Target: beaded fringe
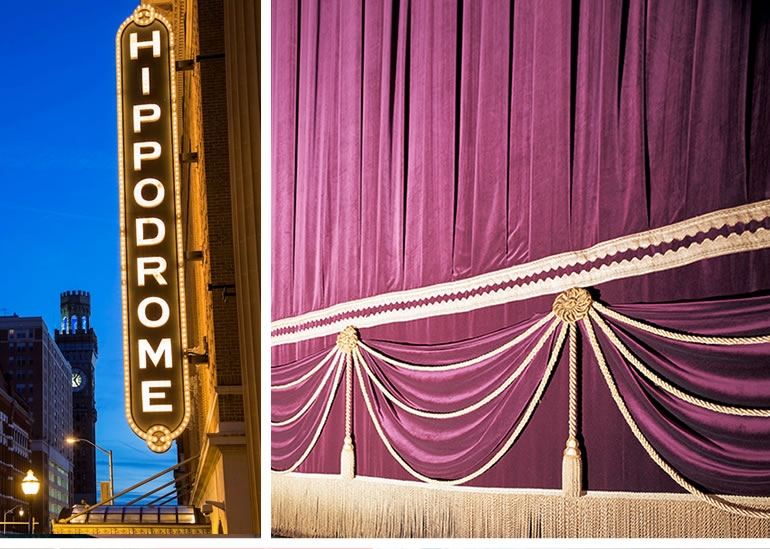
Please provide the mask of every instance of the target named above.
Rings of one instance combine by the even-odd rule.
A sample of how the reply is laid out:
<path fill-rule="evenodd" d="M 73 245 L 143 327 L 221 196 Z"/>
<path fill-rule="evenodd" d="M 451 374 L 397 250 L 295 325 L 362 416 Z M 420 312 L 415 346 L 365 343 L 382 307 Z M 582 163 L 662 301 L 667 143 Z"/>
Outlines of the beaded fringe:
<path fill-rule="evenodd" d="M 688 537 L 709 538 L 767 538 L 770 534 L 770 521 L 723 512 L 687 494 L 651 494 L 588 492 L 578 498 L 566 497 L 557 490 L 505 490 L 458 487 L 444 488 L 415 483 L 358 477 L 349 481 L 336 475 L 272 474 L 272 531 L 274 535 L 290 537 L 413 538 L 672 538 Z M 770 499 L 730 497 L 732 501 L 770 509 Z"/>

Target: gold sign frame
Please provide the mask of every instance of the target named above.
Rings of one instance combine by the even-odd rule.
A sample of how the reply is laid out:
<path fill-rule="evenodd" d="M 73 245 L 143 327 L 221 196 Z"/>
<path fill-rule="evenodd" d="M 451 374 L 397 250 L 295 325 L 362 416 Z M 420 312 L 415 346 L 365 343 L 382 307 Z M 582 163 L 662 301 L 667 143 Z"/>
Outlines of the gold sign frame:
<path fill-rule="evenodd" d="M 191 416 L 185 301 L 179 154 L 173 30 L 168 21 L 151 6 L 141 4 L 116 32 L 116 44 L 118 139 L 124 366 L 125 412 L 130 427 L 155 452 L 165 452 L 186 427 Z"/>

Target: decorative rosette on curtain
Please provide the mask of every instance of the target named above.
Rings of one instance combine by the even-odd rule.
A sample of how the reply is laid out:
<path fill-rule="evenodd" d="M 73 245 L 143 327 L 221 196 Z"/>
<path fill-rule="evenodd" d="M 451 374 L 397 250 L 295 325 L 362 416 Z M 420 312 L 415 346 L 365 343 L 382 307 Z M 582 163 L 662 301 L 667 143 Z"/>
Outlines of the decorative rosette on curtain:
<path fill-rule="evenodd" d="M 546 390 L 555 368 L 563 361 L 570 370 L 568 429 L 565 453 L 564 488 L 568 495 L 580 495 L 579 368 L 599 368 L 614 401 L 637 440 L 653 460 L 682 488 L 724 510 L 770 519 L 766 511 L 746 509 L 710 494 L 717 493 L 764 494 L 770 492 L 770 370 L 770 297 L 757 297 L 715 302 L 634 306 L 614 309 L 593 300 L 587 290 L 573 288 L 557 296 L 551 312 L 471 340 L 439 345 L 407 345 L 383 341 L 365 341 L 352 326 L 342 331 L 332 351 L 274 369 L 272 389 L 275 395 L 272 422 L 274 470 L 293 471 L 309 456 L 323 429 L 339 387 L 343 386 L 347 412 L 343 455 L 353 451 L 350 409 L 353 391 L 360 391 L 370 419 L 388 452 L 412 477 L 434 484 L 463 484 L 486 472 L 515 444 Z M 342 474 L 353 476 L 351 460 Z M 573 461 L 577 460 L 577 473 L 569 474 Z"/>

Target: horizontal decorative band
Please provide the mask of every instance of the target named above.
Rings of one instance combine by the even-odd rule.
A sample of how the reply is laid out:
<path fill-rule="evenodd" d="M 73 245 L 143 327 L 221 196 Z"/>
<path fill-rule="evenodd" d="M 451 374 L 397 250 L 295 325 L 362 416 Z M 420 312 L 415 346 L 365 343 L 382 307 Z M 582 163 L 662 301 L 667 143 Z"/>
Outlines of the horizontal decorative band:
<path fill-rule="evenodd" d="M 770 248 L 770 200 L 755 203 L 705 214 L 682 222 L 600 243 L 587 249 L 559 254 L 524 264 L 469 278 L 410 290 L 388 293 L 352 301 L 293 317 L 276 320 L 271 325 L 271 342 L 273 346 L 336 334 L 350 324 L 361 328 L 469 311 L 561 292 L 571 287 L 588 287 L 614 280 L 638 276 L 676 268 L 710 258 L 766 248 Z"/>

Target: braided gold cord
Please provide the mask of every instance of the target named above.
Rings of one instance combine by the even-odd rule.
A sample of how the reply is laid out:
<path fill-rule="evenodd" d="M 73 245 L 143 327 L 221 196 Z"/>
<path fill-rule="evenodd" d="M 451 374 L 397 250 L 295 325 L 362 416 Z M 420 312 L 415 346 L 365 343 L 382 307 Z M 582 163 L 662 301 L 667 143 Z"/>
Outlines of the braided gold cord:
<path fill-rule="evenodd" d="M 509 342 L 495 349 L 477 357 L 460 362 L 446 365 L 426 366 L 413 364 L 400 361 L 381 353 L 375 349 L 370 347 L 363 341 L 358 340 L 358 346 L 364 349 L 370 354 L 378 358 L 391 365 L 409 370 L 420 371 L 440 372 L 461 369 L 491 358 L 499 354 L 525 340 L 554 317 L 553 313 L 549 313 L 540 320 L 521 334 Z"/>
<path fill-rule="evenodd" d="M 691 343 L 698 343 L 710 345 L 744 345 L 766 343 L 770 343 L 770 335 L 755 336 L 747 337 L 732 337 L 702 336 L 680 333 L 660 328 L 644 323 L 621 314 L 604 306 L 600 303 L 596 302 L 593 307 L 601 313 L 629 325 L 645 331 L 652 334 L 669 339 Z"/>
<path fill-rule="evenodd" d="M 691 484 L 670 466 L 657 452 L 647 440 L 641 432 L 626 406 L 615 384 L 595 335 L 590 318 L 585 318 L 583 322 L 600 369 L 604 377 L 614 401 L 632 432 L 653 461 L 678 484 L 687 491 L 710 505 L 727 512 L 753 518 L 770 519 L 770 511 L 746 508 L 707 494 L 701 491 Z"/>
<path fill-rule="evenodd" d="M 577 412 L 578 402 L 577 361 L 577 329 L 575 323 L 569 323 L 569 382 L 569 438 L 576 438 L 577 434 L 577 420 L 578 416 Z"/>
<path fill-rule="evenodd" d="M 670 394 L 684 401 L 705 409 L 724 414 L 748 417 L 770 417 L 770 409 L 752 408 L 746 408 L 717 404 L 686 393 L 653 373 L 621 342 L 610 328 L 596 312 L 592 311 L 590 316 L 612 343 L 635 368 L 645 377 Z"/>
<path fill-rule="evenodd" d="M 459 479 L 451 480 L 441 480 L 428 477 L 414 470 L 395 450 L 388 439 L 376 417 L 370 398 L 365 388 L 364 381 L 359 362 L 362 357 L 358 348 L 354 353 L 354 362 L 360 388 L 371 419 L 379 436 L 389 453 L 409 474 L 418 479 L 428 483 L 440 485 L 457 485 L 465 483 L 479 476 L 491 468 L 510 448 L 528 423 L 535 409 L 539 403 L 546 386 L 550 378 L 564 342 L 567 327 L 563 325 L 558 334 L 556 342 L 552 350 L 542 379 L 530 401 L 524 414 L 509 438 L 500 450 L 484 465 L 476 471 Z"/>
<path fill-rule="evenodd" d="M 349 445 L 351 440 L 352 428 L 352 398 L 353 394 L 352 375 L 352 360 L 351 358 L 352 352 L 350 352 L 345 355 L 346 359 L 345 373 L 346 377 L 346 399 L 345 422 L 345 444 Z M 354 347 L 354 352 L 358 351 Z"/>
<path fill-rule="evenodd" d="M 314 393 L 301 409 L 293 416 L 285 420 L 277 422 L 271 421 L 271 427 L 279 427 L 288 425 L 295 422 L 302 417 L 317 399 L 324 386 L 326 385 L 331 374 L 335 369 L 340 361 L 341 353 L 337 352 L 333 361 L 316 389 Z"/>
<path fill-rule="evenodd" d="M 336 391 L 341 379 L 342 367 L 338 367 L 336 375 L 335 374 L 334 384 L 321 419 L 312 439 L 311 440 L 308 446 L 298 460 L 289 468 L 285 470 L 276 470 L 273 472 L 284 474 L 290 473 L 292 472 L 303 463 L 316 444 L 327 421 L 332 405 Z"/>
<path fill-rule="evenodd" d="M 316 366 L 296 380 L 283 384 L 275 385 L 271 385 L 270 390 L 280 390 L 287 389 L 300 384 L 308 379 L 324 366 L 323 365 L 338 352 L 338 348 L 332 348 L 322 360 Z"/>
<path fill-rule="evenodd" d="M 371 370 L 363 355 L 359 353 L 359 359 L 368 377 L 372 382 L 383 394 L 389 400 L 395 405 L 413 415 L 429 418 L 442 419 L 449 419 L 465 415 L 491 402 L 506 390 L 521 374 L 529 365 L 542 348 L 555 329 L 561 323 L 555 319 L 547 330 L 519 367 L 497 388 L 485 397 L 473 404 L 459 410 L 448 412 L 432 412 L 415 408 L 403 402 L 393 395 L 375 375 Z M 364 345 L 359 346 L 367 350 Z"/>
<path fill-rule="evenodd" d="M 562 489 L 565 496 L 569 498 L 581 497 L 582 489 L 582 464 L 580 446 L 577 437 L 578 407 L 578 391 L 577 328 L 575 322 L 565 322 L 569 329 L 569 429 L 566 447 L 563 452 L 562 469 Z"/>

